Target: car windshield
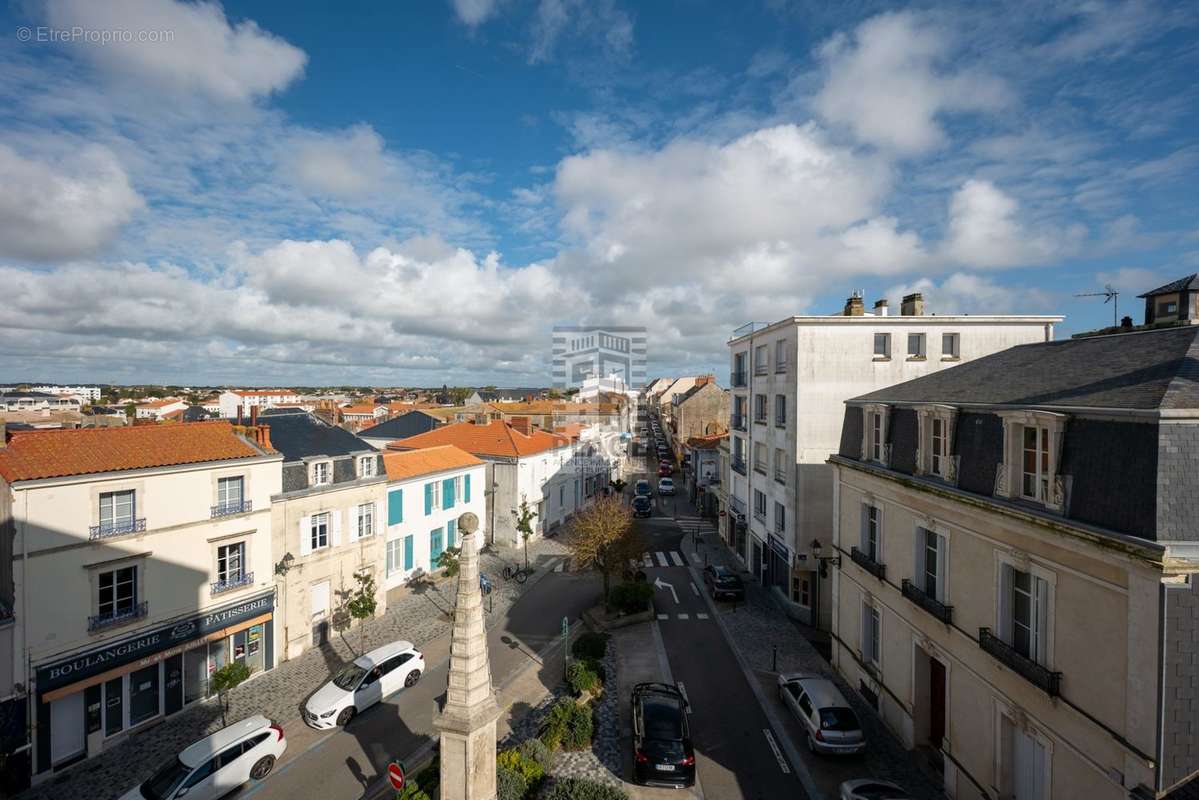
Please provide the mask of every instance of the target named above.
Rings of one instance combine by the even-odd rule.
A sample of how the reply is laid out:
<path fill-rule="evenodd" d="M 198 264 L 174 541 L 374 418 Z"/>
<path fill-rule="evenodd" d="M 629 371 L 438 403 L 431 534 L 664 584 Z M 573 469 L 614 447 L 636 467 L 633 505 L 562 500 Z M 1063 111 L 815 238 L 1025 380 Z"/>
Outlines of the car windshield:
<path fill-rule="evenodd" d="M 365 672 L 363 668 L 353 663 L 343 668 L 333 679 L 333 684 L 339 688 L 348 691 L 353 691 L 357 686 Z"/>
<path fill-rule="evenodd" d="M 855 731 L 861 729 L 854 713 L 851 709 L 842 707 L 820 708 L 821 728 L 825 730 L 836 731 Z"/>
<path fill-rule="evenodd" d="M 634 499 L 634 505 L 639 506 L 645 506 L 649 505 L 649 499 L 643 496 L 639 496 Z"/>
<path fill-rule="evenodd" d="M 169 798 L 190 773 L 191 769 L 185 765 L 176 757 L 164 766 L 149 779 L 140 786 L 141 792 L 149 800 L 163 800 Z"/>

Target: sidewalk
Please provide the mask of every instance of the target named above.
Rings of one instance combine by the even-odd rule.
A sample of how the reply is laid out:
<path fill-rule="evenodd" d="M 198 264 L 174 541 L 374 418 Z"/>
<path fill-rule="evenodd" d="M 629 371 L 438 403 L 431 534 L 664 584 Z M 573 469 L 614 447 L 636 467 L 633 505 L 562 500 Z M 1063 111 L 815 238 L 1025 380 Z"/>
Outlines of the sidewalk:
<path fill-rule="evenodd" d="M 451 579 L 390 593 L 385 613 L 346 632 L 344 640 L 334 633 L 326 647 L 314 648 L 251 679 L 230 694 L 227 719 L 231 722 L 259 713 L 285 725 L 299 723 L 299 711 L 304 700 L 343 665 L 365 651 L 398 639 L 408 639 L 418 647 L 448 634 L 457 581 Z M 196 705 L 138 733 L 96 757 L 80 763 L 57 777 L 17 796 L 22 800 L 56 800 L 63 797 L 115 798 L 128 789 L 135 780 L 193 742 L 221 728 L 221 715 L 215 698 Z M 523 563 L 523 549 L 481 553 L 481 570 L 493 580 L 494 590 L 485 601 L 488 628 L 503 620 L 508 609 L 520 596 L 561 563 L 566 548 L 556 539 L 544 539 L 529 543 L 529 560 L 534 573 L 523 585 L 499 577 L 505 564 Z"/>

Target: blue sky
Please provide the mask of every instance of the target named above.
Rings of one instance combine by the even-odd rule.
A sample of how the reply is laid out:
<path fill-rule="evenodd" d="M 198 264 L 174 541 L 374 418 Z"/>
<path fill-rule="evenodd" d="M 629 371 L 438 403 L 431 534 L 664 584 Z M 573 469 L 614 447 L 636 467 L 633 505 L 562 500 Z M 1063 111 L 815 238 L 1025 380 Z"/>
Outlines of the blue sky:
<path fill-rule="evenodd" d="M 1121 291 L 1121 312 L 1140 318 L 1139 292 L 1199 269 L 1198 141 L 1199 14 L 1180 4 L 1113 2 L 900 5 L 771 1 L 756 3 L 475 0 L 390 4 L 184 3 L 167 0 L 28 0 L 5 8 L 0 54 L 0 380 L 295 384 L 547 384 L 550 329 L 555 323 L 641 324 L 650 328 L 650 374 L 726 370 L 725 340 L 740 323 L 837 310 L 855 287 L 872 300 L 920 289 L 934 312 L 1064 313 L 1063 335 L 1109 323 L 1112 306 L 1072 296 L 1111 283 Z"/>

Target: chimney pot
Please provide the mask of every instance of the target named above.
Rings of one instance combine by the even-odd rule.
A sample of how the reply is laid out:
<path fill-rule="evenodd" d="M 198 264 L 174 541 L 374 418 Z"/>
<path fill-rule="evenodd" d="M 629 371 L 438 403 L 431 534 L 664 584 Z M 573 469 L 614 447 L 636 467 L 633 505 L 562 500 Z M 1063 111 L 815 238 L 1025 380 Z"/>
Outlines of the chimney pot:
<path fill-rule="evenodd" d="M 901 316 L 924 316 L 924 301 L 922 293 L 916 292 L 904 296 L 901 303 Z"/>
<path fill-rule="evenodd" d="M 236 424 L 240 427 L 243 423 L 243 405 L 239 403 L 237 407 L 237 411 Z"/>
<path fill-rule="evenodd" d="M 855 292 L 846 301 L 843 311 L 843 316 L 864 316 L 864 305 L 861 296 Z"/>
<path fill-rule="evenodd" d="M 887 299 L 883 298 L 876 301 L 874 305 L 874 312 L 876 316 L 888 316 L 889 312 L 889 307 Z"/>
<path fill-rule="evenodd" d="M 250 413 L 250 420 L 249 424 L 252 426 L 257 426 L 258 409 L 258 405 L 253 405 L 255 406 L 251 406 Z"/>

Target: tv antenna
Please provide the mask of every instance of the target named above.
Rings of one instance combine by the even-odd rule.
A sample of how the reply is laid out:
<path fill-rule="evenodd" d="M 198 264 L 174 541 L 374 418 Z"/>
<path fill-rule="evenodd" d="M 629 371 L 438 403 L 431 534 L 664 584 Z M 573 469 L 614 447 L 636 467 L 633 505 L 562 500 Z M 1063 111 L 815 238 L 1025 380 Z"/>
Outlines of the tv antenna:
<path fill-rule="evenodd" d="M 1105 297 L 1104 303 L 1113 302 L 1113 327 L 1118 326 L 1118 298 L 1120 291 L 1116 290 L 1109 284 L 1105 284 L 1104 291 L 1088 293 L 1081 293 L 1073 295 L 1076 297 L 1101 296 Z"/>

